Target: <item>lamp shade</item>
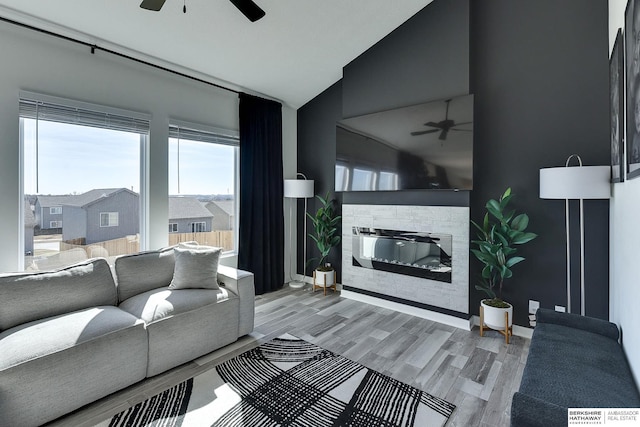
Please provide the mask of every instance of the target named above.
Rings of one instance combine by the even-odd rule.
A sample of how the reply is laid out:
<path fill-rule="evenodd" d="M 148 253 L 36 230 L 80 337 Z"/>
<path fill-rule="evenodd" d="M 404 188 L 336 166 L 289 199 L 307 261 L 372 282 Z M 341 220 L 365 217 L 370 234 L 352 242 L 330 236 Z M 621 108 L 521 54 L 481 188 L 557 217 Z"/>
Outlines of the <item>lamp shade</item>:
<path fill-rule="evenodd" d="M 544 168 L 540 169 L 539 181 L 540 183 L 540 198 L 545 199 L 610 199 L 610 166 L 574 166 L 572 167 L 564 167 Z"/>
<path fill-rule="evenodd" d="M 284 182 L 284 197 L 289 198 L 309 198 L 314 196 L 314 180 L 309 180 L 287 179 Z"/>

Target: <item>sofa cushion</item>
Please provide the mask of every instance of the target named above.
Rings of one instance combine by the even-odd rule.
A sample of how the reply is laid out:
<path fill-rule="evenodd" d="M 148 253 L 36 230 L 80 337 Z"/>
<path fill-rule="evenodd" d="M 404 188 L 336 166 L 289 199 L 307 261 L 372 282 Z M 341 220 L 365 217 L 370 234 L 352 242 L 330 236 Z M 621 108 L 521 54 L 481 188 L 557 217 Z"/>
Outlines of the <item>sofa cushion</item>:
<path fill-rule="evenodd" d="M 146 374 L 148 359 L 148 336 L 142 321 L 114 306 L 100 306 L 17 326 L 0 333 L 0 426 L 33 426 L 43 424 L 143 379 Z"/>
<path fill-rule="evenodd" d="M 637 390 L 629 377 L 630 371 L 622 348 L 615 339 L 601 334 L 551 323 L 538 323 L 534 331 L 527 361 L 520 387 L 520 392 L 555 404 L 564 408 L 579 407 L 640 407 L 640 400 Z"/>
<path fill-rule="evenodd" d="M 0 330 L 5 330 L 24 323 L 91 307 L 116 304 L 116 288 L 110 268 L 105 259 L 99 258 L 77 264 L 58 270 L 50 272 L 39 272 L 4 274 L 0 274 Z"/>
<path fill-rule="evenodd" d="M 174 251 L 174 247 L 170 247 L 154 251 L 141 252 L 136 254 L 119 256 L 115 260 L 115 269 L 117 283 L 118 301 L 122 302 L 134 296 L 159 287 L 167 287 L 173 278 L 175 261 Z"/>
<path fill-rule="evenodd" d="M 140 319 L 114 306 L 99 306 L 31 322 L 20 325 L 0 333 L 0 371 L 31 360 L 64 350 L 114 332 L 129 328 L 142 323 Z"/>
<path fill-rule="evenodd" d="M 221 303 L 232 298 L 237 299 L 236 295 L 222 288 L 217 290 L 201 289 L 181 289 L 177 290 L 161 289 L 152 290 L 132 297 L 122 302 L 119 307 L 123 310 L 143 320 L 147 325 L 163 319 L 203 307 L 207 305 Z"/>
<path fill-rule="evenodd" d="M 179 246 L 174 249 L 175 259 L 175 265 L 173 278 L 168 289 L 192 289 L 196 288 L 209 289 L 218 289 L 217 275 L 219 259 L 222 249 L 215 247 L 183 247 Z"/>

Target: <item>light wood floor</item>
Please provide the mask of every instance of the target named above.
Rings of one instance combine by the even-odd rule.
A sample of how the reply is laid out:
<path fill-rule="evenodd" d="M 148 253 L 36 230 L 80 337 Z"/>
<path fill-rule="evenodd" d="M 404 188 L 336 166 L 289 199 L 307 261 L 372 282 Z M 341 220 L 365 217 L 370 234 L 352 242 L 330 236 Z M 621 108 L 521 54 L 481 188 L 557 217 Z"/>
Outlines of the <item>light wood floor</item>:
<path fill-rule="evenodd" d="M 294 291 L 286 286 L 282 290 L 256 297 L 256 316 L 254 332 L 231 345 L 168 372 L 144 381 L 83 408 L 50 424 L 49 426 L 92 426 L 141 401 L 245 351 L 284 333 L 289 333 L 356 361 L 366 366 L 454 403 L 457 407 L 446 426 L 471 426 L 492 427 L 509 425 L 511 397 L 519 386 L 529 347 L 529 339 L 514 336 L 510 345 L 505 344 L 503 336 L 491 330 L 481 339 L 477 329 L 466 331 L 427 320 L 343 298 L 334 293 L 323 296 L 321 292 L 312 293 L 309 288 Z"/>

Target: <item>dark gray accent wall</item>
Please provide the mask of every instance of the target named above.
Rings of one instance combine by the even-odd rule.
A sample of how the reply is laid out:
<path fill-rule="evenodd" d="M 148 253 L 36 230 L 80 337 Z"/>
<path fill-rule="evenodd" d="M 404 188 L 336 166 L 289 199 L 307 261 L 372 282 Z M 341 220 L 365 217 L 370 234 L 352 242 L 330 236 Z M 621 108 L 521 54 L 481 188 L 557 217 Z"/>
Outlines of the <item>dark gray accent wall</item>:
<path fill-rule="evenodd" d="M 337 199 L 338 207 L 342 202 L 342 193 L 334 193 L 335 182 L 336 122 L 342 118 L 342 80 L 329 88 L 305 106 L 298 110 L 298 171 L 303 173 L 310 179 L 314 179 L 315 193 L 323 196 L 330 192 L 330 197 Z M 340 281 L 341 261 L 341 246 L 331 251 L 327 261 L 335 267 L 338 273 L 337 281 Z M 302 226 L 304 203 L 299 199 L 297 208 L 298 216 L 298 248 L 303 248 L 302 231 Z M 315 246 L 315 242 L 307 237 L 307 259 L 318 257 L 320 253 Z M 314 214 L 319 207 L 319 201 L 315 199 L 307 199 L 309 213 Z M 297 259 L 298 273 L 302 273 L 303 259 L 303 251 L 299 250 Z M 305 271 L 306 276 L 311 276 L 315 265 L 309 262 L 309 266 Z M 307 219 L 308 233 L 312 232 L 312 223 Z"/>
<path fill-rule="evenodd" d="M 541 167 L 561 166 L 571 153 L 580 153 L 586 165 L 608 164 L 608 16 L 606 0 L 540 0 L 533 2 L 506 0 L 436 0 L 345 68 L 343 79 L 298 110 L 298 170 L 315 180 L 317 194 L 334 188 L 335 122 L 343 118 L 465 93 L 475 93 L 474 190 L 470 192 L 422 191 L 372 193 L 337 193 L 339 203 L 445 205 L 470 206 L 472 219 L 480 220 L 484 212 L 484 202 L 491 197 L 498 197 L 508 185 L 516 192 L 514 207 L 531 215 L 530 228 L 541 236 L 520 251 L 528 260 L 514 268 L 514 278 L 506 285 L 504 297 L 515 304 L 515 324 L 528 325 L 527 310 L 529 298 L 539 300 L 543 308 L 566 304 L 564 201 L 538 199 L 538 172 Z M 587 315 L 608 318 L 608 201 L 585 201 Z M 479 264 L 471 260 L 470 313 L 477 314 L 481 294 L 474 289 L 474 282 L 480 273 Z M 573 307 L 579 309 L 577 258 L 573 272 Z M 340 247 L 332 254 L 332 262 L 339 267 Z M 580 256 L 577 239 L 572 246 L 572 258 Z M 310 239 L 309 256 L 314 256 Z M 574 213 L 572 220 L 577 227 L 578 221 Z M 310 201 L 310 212 L 316 205 Z"/>
<path fill-rule="evenodd" d="M 349 64 L 343 69 L 343 108 L 344 118 L 386 110 L 469 93 L 469 0 L 436 0 Z"/>
<path fill-rule="evenodd" d="M 471 195 L 471 218 L 480 219 L 486 199 L 498 196 L 509 185 L 516 194 L 513 207 L 530 214 L 530 229 L 540 236 L 521 250 L 527 260 L 514 268 L 514 276 L 507 285 L 504 297 L 515 304 L 517 324 L 525 325 L 529 298 L 539 300 L 543 308 L 566 304 L 566 274 L 564 200 L 539 200 L 539 168 L 565 165 L 566 158 L 574 153 L 580 154 L 585 165 L 609 165 L 608 106 L 608 9 L 607 0 L 520 1 L 490 0 L 472 3 L 472 57 L 471 88 L 475 95 L 475 144 L 474 159 L 476 186 Z M 585 242 L 587 315 L 608 319 L 609 233 L 608 201 L 585 201 Z M 579 253 L 577 203 L 572 203 L 572 266 L 572 311 L 579 311 Z M 482 295 L 472 288 L 470 301 L 472 312 Z M 479 274 L 479 264 L 471 263 L 471 279 Z"/>

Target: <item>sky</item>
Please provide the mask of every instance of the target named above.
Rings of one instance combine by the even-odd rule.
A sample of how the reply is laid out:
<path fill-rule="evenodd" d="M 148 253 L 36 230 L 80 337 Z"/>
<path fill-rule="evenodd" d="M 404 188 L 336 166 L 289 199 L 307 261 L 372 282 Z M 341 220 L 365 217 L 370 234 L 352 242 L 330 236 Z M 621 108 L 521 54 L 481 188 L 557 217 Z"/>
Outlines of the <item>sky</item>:
<path fill-rule="evenodd" d="M 36 162 L 36 133 L 35 120 L 24 119 L 24 154 L 25 158 L 24 179 L 25 194 L 78 194 L 97 188 L 127 188 L 139 193 L 140 189 L 140 139 L 137 134 L 52 122 L 40 121 L 38 125 L 38 153 Z M 180 140 L 180 167 L 178 168 L 178 141 L 171 139 L 169 146 L 169 194 L 232 194 L 234 189 L 234 148 L 193 141 Z M 180 193 L 178 193 L 178 170 L 180 171 Z"/>

